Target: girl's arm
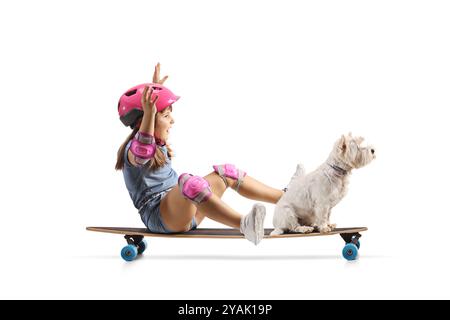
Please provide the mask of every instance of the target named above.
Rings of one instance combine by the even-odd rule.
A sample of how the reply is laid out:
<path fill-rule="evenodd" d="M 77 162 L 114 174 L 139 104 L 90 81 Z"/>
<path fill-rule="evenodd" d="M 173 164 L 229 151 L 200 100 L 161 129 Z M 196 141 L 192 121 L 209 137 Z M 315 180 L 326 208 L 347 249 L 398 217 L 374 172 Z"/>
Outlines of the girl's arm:
<path fill-rule="evenodd" d="M 152 96 L 153 90 L 146 86 L 144 89 L 141 101 L 144 113 L 138 133 L 133 139 L 131 146 L 128 151 L 128 159 L 133 166 L 141 166 L 148 162 L 153 157 L 156 150 L 156 145 L 154 137 L 154 129 L 157 109 L 156 108 L 157 95 L 152 101 Z"/>
<path fill-rule="evenodd" d="M 141 103 L 143 107 L 144 114 L 141 123 L 139 131 L 140 132 L 154 136 L 154 131 L 156 115 L 157 111 L 156 104 L 158 97 L 157 95 L 152 102 L 151 97 L 154 89 L 149 89 L 148 85 L 144 89 L 143 94 L 141 99 Z"/>
<path fill-rule="evenodd" d="M 149 142 L 153 140 L 152 146 L 156 149 L 156 146 L 154 138 L 154 131 L 156 115 L 157 111 L 156 104 L 158 97 L 157 95 L 154 100 L 151 99 L 152 97 L 153 90 L 146 86 L 144 89 L 143 94 L 141 99 L 141 103 L 143 110 L 144 114 L 142 119 L 138 133 L 138 138 L 144 142 Z M 153 78 L 153 83 L 163 84 L 167 80 L 168 76 L 163 77 L 165 78 L 160 79 L 160 64 L 158 63 L 155 67 Z M 127 155 L 130 162 L 133 166 L 141 166 L 143 163 L 136 162 L 136 156 L 130 148 Z"/>

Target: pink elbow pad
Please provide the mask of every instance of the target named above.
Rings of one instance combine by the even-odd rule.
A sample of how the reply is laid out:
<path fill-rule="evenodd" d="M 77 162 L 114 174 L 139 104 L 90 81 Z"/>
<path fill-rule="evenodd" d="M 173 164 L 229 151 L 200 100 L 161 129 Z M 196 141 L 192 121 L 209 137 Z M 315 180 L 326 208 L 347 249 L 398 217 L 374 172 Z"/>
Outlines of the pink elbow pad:
<path fill-rule="evenodd" d="M 135 160 L 137 164 L 142 165 L 146 164 L 154 155 L 156 151 L 156 144 L 153 136 L 146 133 L 138 132 L 133 139 L 130 148 L 131 153 L 135 156 Z"/>

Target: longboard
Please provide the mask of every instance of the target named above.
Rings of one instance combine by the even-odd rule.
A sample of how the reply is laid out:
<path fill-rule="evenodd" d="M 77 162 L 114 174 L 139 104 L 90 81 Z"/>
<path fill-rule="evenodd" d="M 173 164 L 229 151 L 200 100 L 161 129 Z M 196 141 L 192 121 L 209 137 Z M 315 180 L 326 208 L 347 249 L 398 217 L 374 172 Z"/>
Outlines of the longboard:
<path fill-rule="evenodd" d="M 131 261 L 144 252 L 148 246 L 143 237 L 188 238 L 204 238 L 227 239 L 243 239 L 244 237 L 239 230 L 230 228 L 199 228 L 188 232 L 167 234 L 159 233 L 153 233 L 144 228 L 99 227 L 87 227 L 86 230 L 91 231 L 124 235 L 128 244 L 122 249 L 121 254 L 122 258 L 127 261 Z M 367 227 L 354 227 L 350 228 L 337 228 L 328 233 L 324 233 L 314 232 L 305 234 L 301 233 L 286 233 L 281 235 L 271 236 L 270 234 L 274 229 L 266 228 L 264 239 L 288 238 L 303 237 L 337 235 L 338 234 L 343 238 L 346 243 L 342 252 L 345 259 L 350 260 L 354 260 L 357 258 L 360 245 L 359 239 L 361 236 L 360 232 L 367 231 Z"/>

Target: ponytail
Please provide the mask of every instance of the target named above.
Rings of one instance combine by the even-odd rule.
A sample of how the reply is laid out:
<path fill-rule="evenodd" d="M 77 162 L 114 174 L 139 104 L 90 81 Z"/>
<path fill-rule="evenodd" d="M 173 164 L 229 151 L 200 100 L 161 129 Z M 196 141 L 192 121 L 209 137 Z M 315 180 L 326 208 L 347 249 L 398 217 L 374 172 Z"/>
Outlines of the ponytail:
<path fill-rule="evenodd" d="M 132 132 L 131 133 L 122 144 L 119 149 L 117 153 L 117 159 L 115 167 L 116 170 L 122 170 L 124 166 L 124 155 L 125 149 L 128 143 L 133 139 L 137 132 L 138 132 L 139 128 L 138 126 L 135 126 Z"/>

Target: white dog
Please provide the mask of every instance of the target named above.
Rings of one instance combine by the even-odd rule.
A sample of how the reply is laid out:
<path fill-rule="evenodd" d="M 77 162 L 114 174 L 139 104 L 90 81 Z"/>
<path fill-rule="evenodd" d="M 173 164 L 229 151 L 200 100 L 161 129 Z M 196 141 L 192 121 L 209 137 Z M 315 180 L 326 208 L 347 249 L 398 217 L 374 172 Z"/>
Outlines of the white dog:
<path fill-rule="evenodd" d="M 280 199 L 276 205 L 274 214 L 273 223 L 275 228 L 271 235 L 278 235 L 288 232 L 310 233 L 316 230 L 324 234 L 331 231 L 337 226 L 329 221 L 331 209 L 346 195 L 349 177 L 352 169 L 363 167 L 371 162 L 375 157 L 374 147 L 362 145 L 364 138 L 360 137 L 352 137 L 351 132 L 347 136 L 343 135 L 335 144 L 333 149 L 326 162 L 321 165 L 314 171 L 306 175 L 303 166 L 299 164 L 296 171 L 289 184 L 286 192 Z"/>

